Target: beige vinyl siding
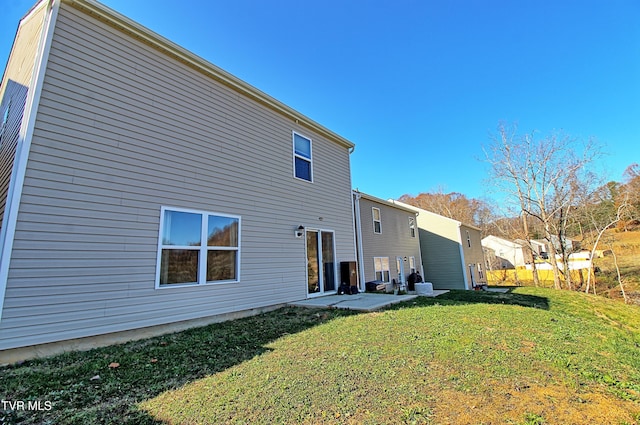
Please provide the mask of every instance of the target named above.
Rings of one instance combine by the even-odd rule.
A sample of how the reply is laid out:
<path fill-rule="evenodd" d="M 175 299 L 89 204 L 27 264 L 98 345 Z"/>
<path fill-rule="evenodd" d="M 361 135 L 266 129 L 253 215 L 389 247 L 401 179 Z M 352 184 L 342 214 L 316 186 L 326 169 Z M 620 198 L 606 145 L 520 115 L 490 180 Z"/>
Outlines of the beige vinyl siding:
<path fill-rule="evenodd" d="M 420 270 L 420 256 L 419 237 L 410 237 L 409 228 L 409 216 L 415 217 L 414 213 L 393 206 L 384 201 L 380 201 L 362 196 L 360 200 L 360 217 L 362 240 L 363 266 L 365 282 L 375 280 L 374 257 L 389 257 L 390 279 L 397 278 L 398 274 L 396 263 L 396 257 L 415 257 L 417 269 Z M 374 233 L 372 211 L 374 207 L 380 209 L 382 228 L 382 234 Z M 408 258 L 405 267 L 405 277 L 409 275 L 409 263 Z"/>
<path fill-rule="evenodd" d="M 19 213 L 0 332 L 0 348 L 9 348 L 150 326 L 277 304 L 306 297 L 306 264 L 304 239 L 296 239 L 292 231 L 299 226 L 335 230 L 336 261 L 355 261 L 348 147 L 332 142 L 176 61 L 98 21 L 88 18 L 63 2 L 58 15 L 33 138 Z M 155 289 L 160 206 L 184 208 L 241 216 L 241 283 Z M 291 134 L 294 130 L 313 140 L 314 183 L 293 178 Z"/>
<path fill-rule="evenodd" d="M 460 228 L 461 234 L 463 237 L 463 241 L 462 245 L 467 277 L 469 284 L 471 284 L 471 278 L 468 265 L 473 264 L 473 280 L 477 285 L 478 283 L 487 284 L 484 256 L 481 241 L 481 230 L 462 224 Z M 478 263 L 482 266 L 483 276 L 479 276 L 477 267 Z M 467 232 L 469 232 L 471 243 L 471 247 L 468 246 L 467 239 Z"/>
<path fill-rule="evenodd" d="M 13 48 L 13 52 L 9 60 L 5 71 L 0 89 L 0 124 L 8 108 L 9 112 L 7 124 L 1 139 L 0 154 L 0 227 L 2 227 L 11 175 L 28 92 L 31 83 L 36 55 L 40 40 L 46 8 L 41 6 L 23 20 L 18 28 Z"/>

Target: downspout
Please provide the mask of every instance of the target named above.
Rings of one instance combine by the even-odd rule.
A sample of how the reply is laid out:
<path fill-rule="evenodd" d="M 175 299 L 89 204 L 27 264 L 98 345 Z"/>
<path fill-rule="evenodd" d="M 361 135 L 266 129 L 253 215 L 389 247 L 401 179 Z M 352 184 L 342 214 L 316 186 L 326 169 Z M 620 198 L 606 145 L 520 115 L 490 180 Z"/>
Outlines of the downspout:
<path fill-rule="evenodd" d="M 424 270 L 423 259 L 421 249 L 420 234 L 420 230 L 418 224 L 418 217 L 421 213 L 419 211 L 415 211 L 416 218 L 415 222 L 416 226 L 416 230 L 418 241 L 418 250 L 420 262 L 420 273 L 423 278 L 423 280 L 425 275 Z"/>
<path fill-rule="evenodd" d="M 362 244 L 362 233 L 360 216 L 360 202 L 361 194 L 357 191 L 353 191 L 355 217 L 356 235 L 357 266 L 360 285 L 360 290 L 366 290 L 365 286 L 364 265 L 363 253 Z"/>
<path fill-rule="evenodd" d="M 42 0 L 46 4 L 46 11 L 36 55 L 34 59 L 34 69 L 31 77 L 30 86 L 27 96 L 23 117 L 20 128 L 7 196 L 2 228 L 0 235 L 0 322 L 2 317 L 9 269 L 16 229 L 18 212 L 23 188 L 27 165 L 35 124 L 48 58 L 53 36 L 53 32 L 60 4 L 58 0 Z M 35 7 L 30 13 L 34 13 Z"/>

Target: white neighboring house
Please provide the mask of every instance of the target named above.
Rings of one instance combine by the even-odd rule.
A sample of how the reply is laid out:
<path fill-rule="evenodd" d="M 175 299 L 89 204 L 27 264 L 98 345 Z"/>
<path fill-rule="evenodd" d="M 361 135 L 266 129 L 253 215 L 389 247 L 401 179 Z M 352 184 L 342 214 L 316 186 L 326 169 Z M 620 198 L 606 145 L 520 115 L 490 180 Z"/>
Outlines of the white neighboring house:
<path fill-rule="evenodd" d="M 543 259 L 549 251 L 549 241 L 545 239 L 539 239 L 530 241 L 535 250 L 537 255 L 542 255 Z M 580 243 L 577 241 L 569 238 L 565 238 L 565 249 L 570 253 L 577 252 L 580 248 Z M 558 254 L 561 249 L 560 243 L 560 239 L 556 236 L 552 234 L 551 240 L 555 249 Z"/>
<path fill-rule="evenodd" d="M 487 258 L 488 267 L 493 270 L 498 269 L 512 269 L 516 267 L 525 265 L 525 250 L 521 244 L 495 236 L 489 235 L 481 240 L 482 247 L 485 249 L 485 255 Z"/>
<path fill-rule="evenodd" d="M 590 269 L 592 266 L 591 253 L 588 251 L 580 251 L 573 253 L 568 256 L 569 264 L 569 270 L 575 270 Z M 536 262 L 536 268 L 540 270 L 553 270 L 550 262 L 547 261 L 543 262 Z M 564 270 L 564 264 L 561 255 L 556 255 L 557 263 L 560 270 Z"/>
<path fill-rule="evenodd" d="M 545 259 L 543 258 L 547 257 L 547 248 L 546 244 L 536 240 L 530 240 L 530 244 L 532 248 L 532 250 L 536 257 Z M 526 245 L 526 240 L 525 243 Z"/>

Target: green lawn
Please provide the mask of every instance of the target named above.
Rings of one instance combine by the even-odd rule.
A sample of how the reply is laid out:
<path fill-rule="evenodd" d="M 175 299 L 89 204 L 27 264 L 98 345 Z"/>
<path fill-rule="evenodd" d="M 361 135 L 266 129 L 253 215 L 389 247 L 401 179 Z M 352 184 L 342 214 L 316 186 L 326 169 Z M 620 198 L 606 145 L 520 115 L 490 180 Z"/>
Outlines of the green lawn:
<path fill-rule="evenodd" d="M 0 370 L 1 399 L 51 401 L 54 407 L 48 412 L 5 411 L 4 423 L 183 423 L 187 424 L 238 423 L 304 423 L 561 424 L 640 424 L 640 308 L 604 298 L 540 288 L 518 288 L 507 294 L 454 291 L 435 299 L 421 298 L 380 312 L 363 314 L 337 310 L 283 309 L 263 315 L 128 344 L 29 362 Z"/>

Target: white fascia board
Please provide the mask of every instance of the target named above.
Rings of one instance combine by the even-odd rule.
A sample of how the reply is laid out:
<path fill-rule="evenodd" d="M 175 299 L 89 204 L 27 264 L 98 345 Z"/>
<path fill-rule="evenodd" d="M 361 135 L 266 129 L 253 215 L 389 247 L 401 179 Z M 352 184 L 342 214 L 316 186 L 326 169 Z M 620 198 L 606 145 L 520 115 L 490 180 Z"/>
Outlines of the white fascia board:
<path fill-rule="evenodd" d="M 357 190 L 354 190 L 353 193 L 363 198 L 376 203 L 387 206 L 402 210 L 411 214 L 416 214 L 419 212 L 415 209 L 408 206 L 392 199 L 386 200 L 361 192 Z"/>

